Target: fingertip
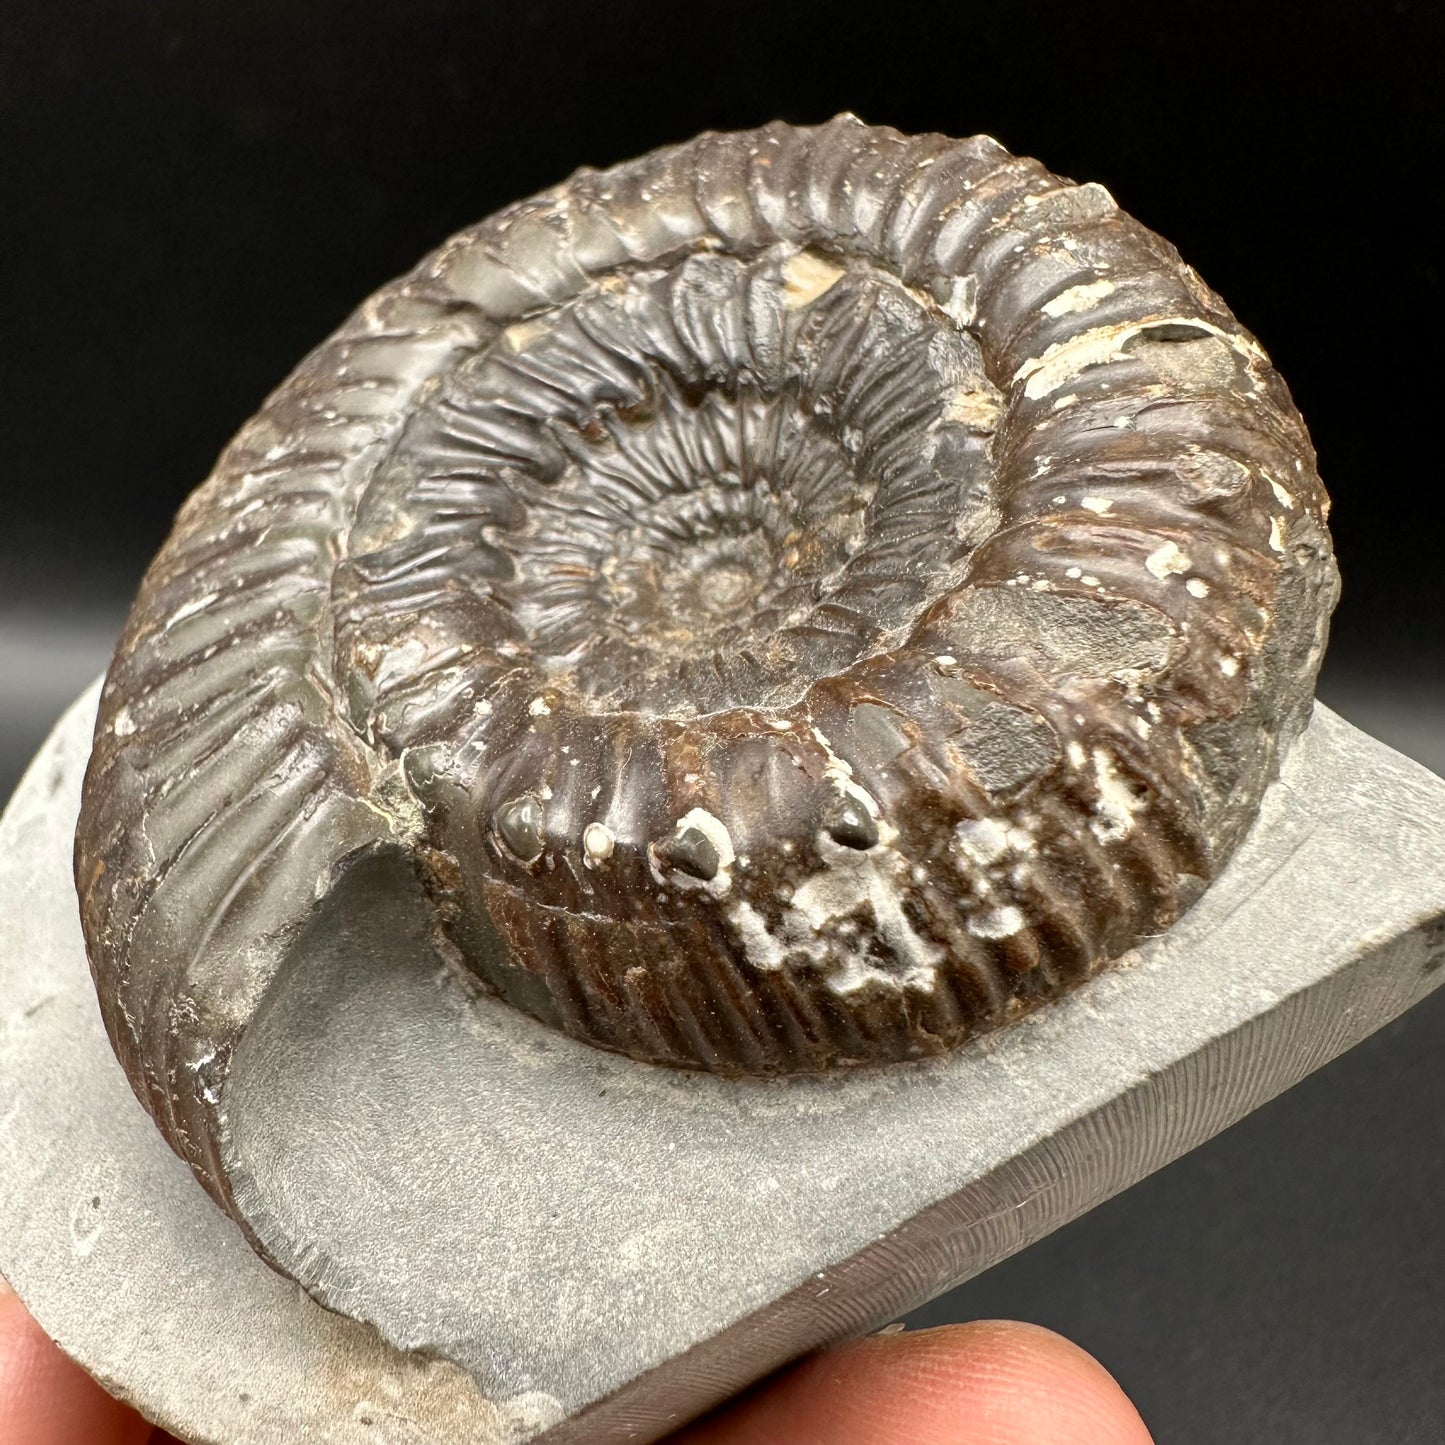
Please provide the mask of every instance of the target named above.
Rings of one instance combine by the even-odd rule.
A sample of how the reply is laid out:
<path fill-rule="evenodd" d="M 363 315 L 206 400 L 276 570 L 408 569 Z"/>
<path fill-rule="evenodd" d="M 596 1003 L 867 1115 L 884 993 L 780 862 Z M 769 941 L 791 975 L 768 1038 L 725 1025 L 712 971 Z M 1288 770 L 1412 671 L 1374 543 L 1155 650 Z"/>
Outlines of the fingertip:
<path fill-rule="evenodd" d="M 911 1338 L 918 1369 L 932 1398 L 940 1445 L 965 1439 L 961 1432 L 949 1433 L 945 1423 L 951 1413 L 957 1422 L 960 1409 L 973 1415 L 967 1436 L 972 1445 L 1042 1445 L 1064 1439 L 1082 1445 L 1152 1445 L 1152 1438 L 1137 1410 L 1111 1373 L 1092 1355 L 1067 1338 L 1039 1325 L 1007 1320 L 987 1320 L 920 1332 Z"/>
<path fill-rule="evenodd" d="M 686 1445 L 866 1445 L 1055 1445 L 1153 1445 L 1137 1411 L 1105 1368 L 1074 1343 L 1042 1327 L 1008 1321 L 984 1321 L 850 1342 L 811 1358 L 757 1393 L 684 1436 Z"/>
<path fill-rule="evenodd" d="M 44 1333 L 9 1289 L 0 1281 L 0 1440 L 7 1445 L 104 1445 L 143 1445 L 151 1436 L 150 1425 L 111 1397 L 87 1374 L 63 1354 Z"/>

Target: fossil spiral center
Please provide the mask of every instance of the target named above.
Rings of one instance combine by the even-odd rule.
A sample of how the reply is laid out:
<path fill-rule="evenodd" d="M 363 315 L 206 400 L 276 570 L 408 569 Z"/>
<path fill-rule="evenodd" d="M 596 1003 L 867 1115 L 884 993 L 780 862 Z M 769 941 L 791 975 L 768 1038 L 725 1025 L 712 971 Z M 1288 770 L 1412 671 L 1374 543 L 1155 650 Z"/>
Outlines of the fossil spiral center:
<path fill-rule="evenodd" d="M 615 552 L 599 564 L 603 596 L 619 629 L 634 637 L 650 636 L 673 647 L 684 649 L 691 643 L 720 642 L 731 632 L 746 627 L 751 607 L 771 602 L 786 589 L 790 564 L 797 562 L 797 553 L 787 554 L 786 515 L 766 493 L 738 491 L 735 478 L 708 487 L 667 519 L 689 529 L 686 542 L 638 529 L 619 539 Z"/>
<path fill-rule="evenodd" d="M 354 554 L 396 587 L 390 556 L 447 557 L 453 591 L 460 577 L 475 596 L 464 641 L 428 623 L 427 649 L 496 647 L 504 661 L 524 653 L 587 708 L 685 715 L 740 705 L 777 706 L 800 695 L 810 677 L 846 667 L 889 641 L 929 599 L 956 584 L 973 543 L 993 525 L 991 429 L 1000 404 L 973 337 L 941 309 L 878 269 L 776 246 L 747 259 L 701 251 L 667 268 L 616 275 L 575 300 L 511 326 L 491 346 L 456 369 L 417 410 L 367 496 L 352 539 Z"/>
<path fill-rule="evenodd" d="M 534 636 L 559 666 L 571 667 L 584 693 L 610 696 L 621 671 L 633 693 L 662 699 L 696 672 L 728 668 L 739 653 L 761 659 L 772 638 L 807 625 L 822 600 L 841 587 L 849 560 L 864 542 L 865 512 L 877 485 L 825 425 L 794 396 L 763 393 L 754 383 L 686 398 L 669 378 L 653 377 L 650 413 L 645 418 L 613 422 L 602 439 L 587 443 L 555 490 L 571 503 L 540 515 L 524 567 L 511 591 Z M 606 536 L 573 521 L 620 484 L 633 493 L 627 513 L 613 516 Z M 861 613 L 850 621 L 848 644 L 856 653 L 872 636 L 876 623 Z"/>

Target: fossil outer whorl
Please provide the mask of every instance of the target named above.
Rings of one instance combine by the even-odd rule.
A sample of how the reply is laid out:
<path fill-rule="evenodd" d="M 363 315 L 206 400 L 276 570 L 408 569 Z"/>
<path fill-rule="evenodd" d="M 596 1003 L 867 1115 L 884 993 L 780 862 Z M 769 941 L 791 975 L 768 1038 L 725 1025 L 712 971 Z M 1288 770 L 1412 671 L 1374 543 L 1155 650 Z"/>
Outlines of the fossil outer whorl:
<path fill-rule="evenodd" d="M 761 1074 L 915 1057 L 948 1047 L 1064 990 L 1178 916 L 1236 846 L 1309 707 L 1336 585 L 1321 489 L 1305 429 L 1263 351 L 1166 243 L 1121 212 L 1101 187 L 1068 183 L 984 138 L 907 137 L 842 117 L 822 127 L 705 136 L 601 173 L 588 171 L 463 233 L 370 300 L 267 401 L 190 501 L 143 584 L 106 685 L 76 849 L 84 925 L 106 1021 L 127 1073 L 173 1145 L 226 1202 L 224 1079 L 231 1052 L 306 924 L 364 854 L 417 872 L 446 948 L 501 995 L 579 1038 L 655 1062 Z"/>

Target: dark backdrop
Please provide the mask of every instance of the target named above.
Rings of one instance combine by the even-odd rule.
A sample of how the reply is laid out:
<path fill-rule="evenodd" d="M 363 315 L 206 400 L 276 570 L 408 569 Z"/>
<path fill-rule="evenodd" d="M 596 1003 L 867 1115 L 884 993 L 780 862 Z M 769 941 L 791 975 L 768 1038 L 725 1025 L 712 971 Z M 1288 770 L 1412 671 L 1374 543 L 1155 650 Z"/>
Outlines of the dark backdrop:
<path fill-rule="evenodd" d="M 126 600 L 178 504 L 264 393 L 364 296 L 462 225 L 587 163 L 601 165 L 708 128 L 816 121 L 844 108 L 906 130 L 985 131 L 1067 175 L 1104 182 L 1125 207 L 1172 240 L 1270 349 L 1311 425 L 1330 490 L 1345 590 L 1321 693 L 1349 716 L 1445 771 L 1445 494 L 1439 464 L 1442 311 L 1438 217 L 1445 13 L 1433 0 L 1320 3 L 872 3 L 862 15 L 814 4 L 460 4 L 438 0 L 201 4 L 193 0 L 8 0 L 0 9 L 0 307 L 8 345 L 0 392 L 0 796 L 64 699 L 100 666 Z M 1135 1392 L 1162 1441 L 1445 1441 L 1445 1009 L 1437 1000 L 1225 1137 L 930 1310 L 929 1318 L 1022 1313 L 1073 1332 Z"/>

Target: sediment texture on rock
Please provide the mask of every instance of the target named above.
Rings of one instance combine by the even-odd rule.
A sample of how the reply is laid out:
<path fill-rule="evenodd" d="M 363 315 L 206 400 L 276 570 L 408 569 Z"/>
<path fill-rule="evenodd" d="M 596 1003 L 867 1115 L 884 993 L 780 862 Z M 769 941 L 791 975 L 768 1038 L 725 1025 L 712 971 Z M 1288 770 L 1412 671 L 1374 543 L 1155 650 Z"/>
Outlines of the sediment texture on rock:
<path fill-rule="evenodd" d="M 226 1203 L 224 1075 L 232 1050 L 307 923 L 363 856 L 415 871 L 434 905 L 439 940 L 485 986 L 576 1037 L 650 1061 L 748 1075 L 898 1060 L 947 1048 L 1067 989 L 1180 915 L 1236 846 L 1308 709 L 1337 587 L 1322 491 L 1304 427 L 1262 349 L 1167 243 L 1121 212 L 1103 188 L 1064 181 L 986 138 L 908 137 L 842 117 L 824 126 L 705 136 L 604 172 L 588 171 L 459 235 L 368 302 L 265 403 L 188 504 L 142 587 L 106 685 L 76 845 L 83 920 L 106 1022 L 126 1072 L 172 1144 Z"/>

